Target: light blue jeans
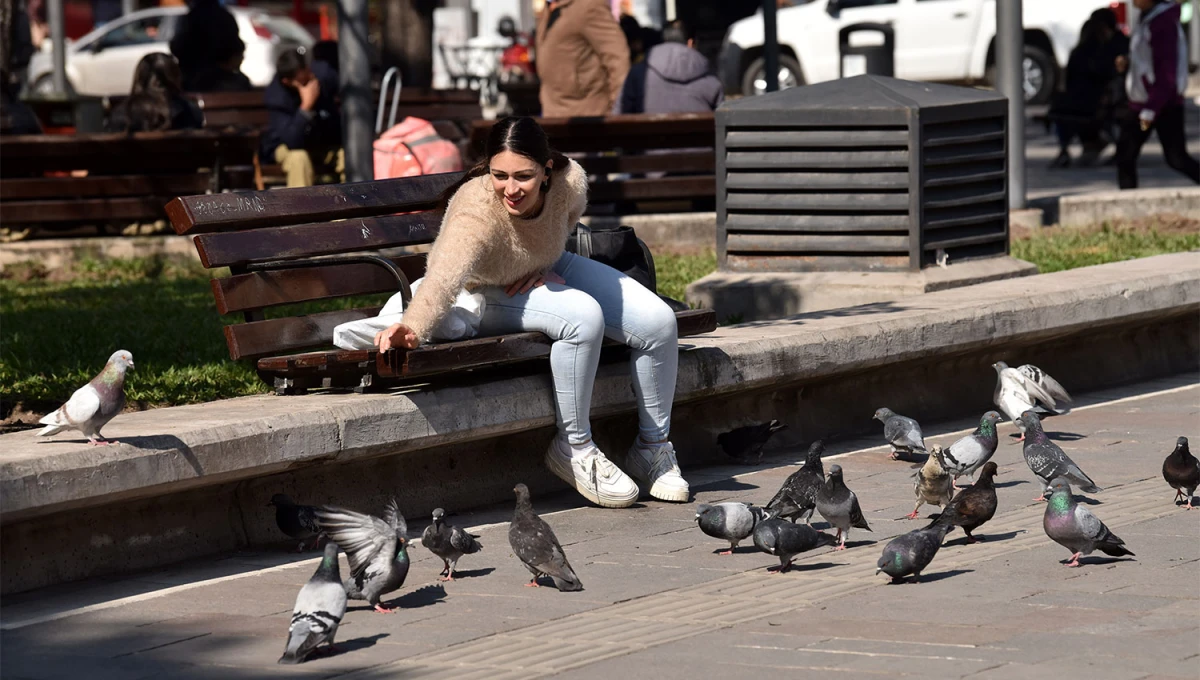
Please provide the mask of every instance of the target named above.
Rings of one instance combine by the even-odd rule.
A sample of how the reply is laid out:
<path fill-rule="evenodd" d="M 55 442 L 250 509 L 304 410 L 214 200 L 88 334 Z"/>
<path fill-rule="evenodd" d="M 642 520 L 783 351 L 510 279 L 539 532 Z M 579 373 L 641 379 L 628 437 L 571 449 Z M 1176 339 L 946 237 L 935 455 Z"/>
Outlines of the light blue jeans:
<path fill-rule="evenodd" d="M 678 363 L 677 324 L 675 314 L 659 297 L 630 277 L 602 263 L 565 252 L 552 268 L 566 283 L 549 283 L 509 298 L 502 287 L 489 286 L 480 290 L 488 301 L 480 326 L 480 336 L 491 336 L 538 330 L 554 340 L 550 355 L 559 433 L 565 433 L 572 444 L 584 444 L 591 440 L 590 408 L 602 342 L 605 336 L 632 348 L 631 378 L 638 405 L 639 434 L 646 443 L 668 439 Z"/>

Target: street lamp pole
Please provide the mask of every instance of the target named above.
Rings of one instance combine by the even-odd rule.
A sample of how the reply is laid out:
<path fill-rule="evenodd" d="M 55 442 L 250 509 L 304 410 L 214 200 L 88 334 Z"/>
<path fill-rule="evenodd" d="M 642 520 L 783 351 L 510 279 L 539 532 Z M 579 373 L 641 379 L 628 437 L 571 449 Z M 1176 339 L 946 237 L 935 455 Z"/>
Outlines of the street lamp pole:
<path fill-rule="evenodd" d="M 764 54 L 765 92 L 774 92 L 779 90 L 779 47 L 777 31 L 777 0 L 762 0 L 764 35 Z"/>
<path fill-rule="evenodd" d="M 998 88 L 1008 99 L 1008 149 L 1009 209 L 1014 210 L 1024 209 L 1026 205 L 1025 150 L 1025 101 L 1023 63 L 1024 59 L 1023 44 L 1022 0 L 997 0 L 996 5 L 997 34 L 995 40 L 995 62 Z"/>

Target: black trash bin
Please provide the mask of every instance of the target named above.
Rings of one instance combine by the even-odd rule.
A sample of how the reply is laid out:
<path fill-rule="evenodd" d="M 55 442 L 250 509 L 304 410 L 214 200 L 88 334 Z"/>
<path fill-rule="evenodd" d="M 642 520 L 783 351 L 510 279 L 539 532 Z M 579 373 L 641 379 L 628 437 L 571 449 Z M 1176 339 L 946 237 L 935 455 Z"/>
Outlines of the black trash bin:
<path fill-rule="evenodd" d="M 839 77 L 845 77 L 845 58 L 852 55 L 863 56 L 866 62 L 866 74 L 894 77 L 894 29 L 890 24 L 880 23 L 859 23 L 843 27 L 839 32 Z M 883 45 L 850 46 L 850 36 L 856 32 L 880 32 L 883 37 Z"/>

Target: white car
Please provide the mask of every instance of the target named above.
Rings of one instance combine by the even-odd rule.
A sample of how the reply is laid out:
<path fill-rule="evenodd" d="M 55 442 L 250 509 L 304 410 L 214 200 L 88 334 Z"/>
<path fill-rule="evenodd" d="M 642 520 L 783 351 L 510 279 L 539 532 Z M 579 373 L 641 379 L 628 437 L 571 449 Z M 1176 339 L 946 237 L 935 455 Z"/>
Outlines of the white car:
<path fill-rule="evenodd" d="M 147 9 L 131 13 L 109 22 L 67 45 L 66 70 L 68 89 L 80 94 L 98 96 L 124 95 L 129 93 L 136 64 L 146 55 L 157 52 L 170 53 L 169 42 L 181 17 L 187 13 L 188 7 L 173 6 Z M 255 87 L 266 87 L 274 76 L 276 58 L 282 50 L 299 46 L 312 47 L 314 38 L 291 18 L 271 15 L 250 8 L 228 7 L 239 25 L 239 35 L 247 47 L 241 69 Z M 52 45 L 47 39 L 31 60 L 28 71 L 30 88 L 34 93 L 49 93 L 52 87 Z"/>
<path fill-rule="evenodd" d="M 838 79 L 840 66 L 839 29 L 864 22 L 891 24 L 895 38 L 894 67 L 896 77 L 910 80 L 975 83 L 989 80 L 994 57 L 993 41 L 996 30 L 996 0 L 814 0 L 777 10 L 777 33 L 780 46 L 780 88 Z M 1082 26 L 1094 10 L 1111 5 L 1107 0 L 1024 0 L 1023 21 L 1025 31 L 1024 68 L 1026 101 L 1045 104 L 1052 95 Z M 763 24 L 761 12 L 733 24 L 727 32 L 720 58 L 720 74 L 728 92 L 750 95 L 764 92 Z M 878 33 L 851 37 L 851 45 L 879 43 Z"/>

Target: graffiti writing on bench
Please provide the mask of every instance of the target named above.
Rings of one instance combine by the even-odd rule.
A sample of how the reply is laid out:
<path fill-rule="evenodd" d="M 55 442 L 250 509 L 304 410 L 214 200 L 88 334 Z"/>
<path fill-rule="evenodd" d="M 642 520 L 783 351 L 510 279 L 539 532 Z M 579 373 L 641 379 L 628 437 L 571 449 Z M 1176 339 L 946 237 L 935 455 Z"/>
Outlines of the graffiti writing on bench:
<path fill-rule="evenodd" d="M 210 217 L 211 216 L 245 212 L 260 213 L 266 212 L 266 207 L 261 198 L 252 196 L 241 196 L 234 194 L 222 194 L 211 198 L 196 199 L 193 205 L 193 213 L 198 216 Z"/>

